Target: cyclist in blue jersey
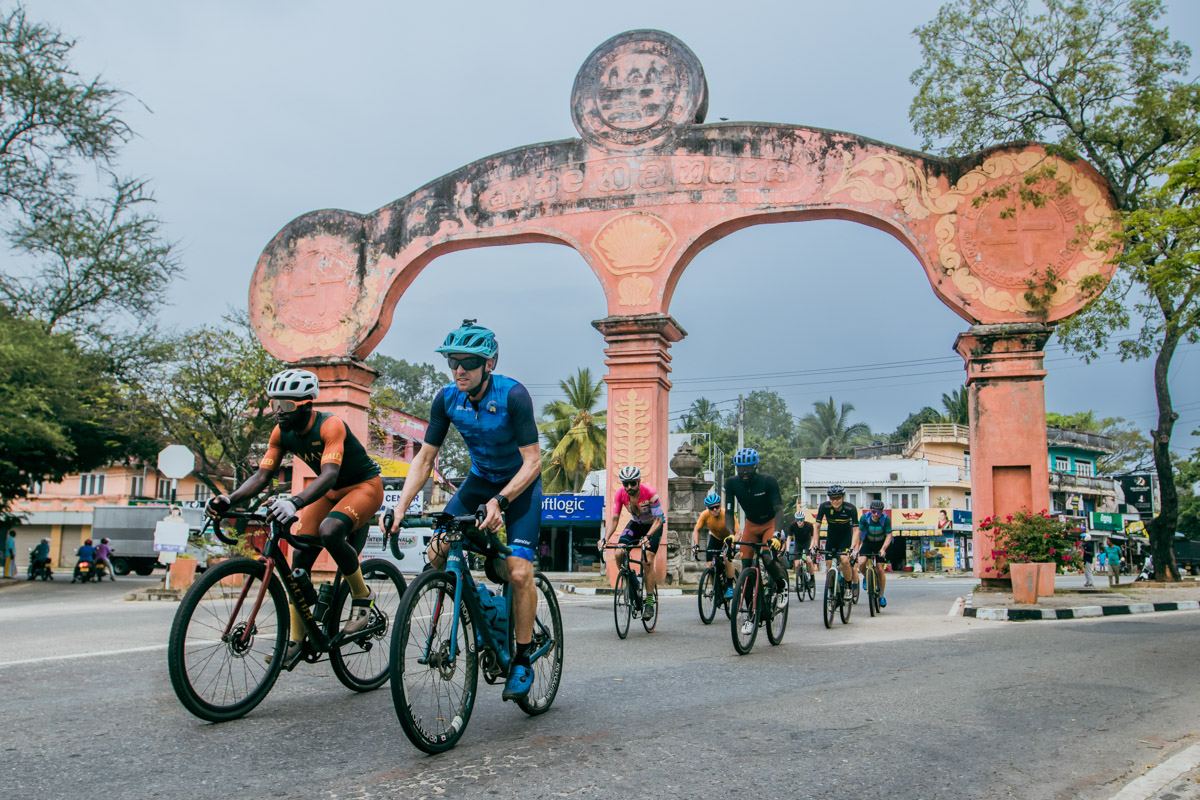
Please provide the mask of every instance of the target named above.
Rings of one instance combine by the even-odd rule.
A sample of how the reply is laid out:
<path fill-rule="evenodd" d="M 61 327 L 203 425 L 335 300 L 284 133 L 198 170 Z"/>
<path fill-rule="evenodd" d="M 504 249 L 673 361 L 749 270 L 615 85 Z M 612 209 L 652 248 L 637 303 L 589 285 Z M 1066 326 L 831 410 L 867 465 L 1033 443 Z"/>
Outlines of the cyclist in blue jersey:
<path fill-rule="evenodd" d="M 464 320 L 462 326 L 451 332 L 437 352 L 445 354 L 454 382 L 441 389 L 434 397 L 424 444 L 411 464 L 396 508 L 407 509 L 431 474 L 436 456 L 452 423 L 461 434 L 471 455 L 471 472 L 444 510 L 453 515 L 473 514 L 480 505 L 487 505 L 483 528 L 494 532 L 504 523 L 512 554 L 505 560 L 511 587 L 516 648 L 503 694 L 504 701 L 524 699 L 533 684 L 529 653 L 537 602 L 533 567 L 540 530 L 542 493 L 540 449 L 531 396 L 516 380 L 494 373 L 499 348 L 492 330 L 476 325 L 474 320 Z M 435 540 L 427 555 L 435 569 L 443 569 L 447 549 Z M 397 515 L 391 531 L 398 531 L 402 515 Z"/>
<path fill-rule="evenodd" d="M 873 567 L 876 571 L 878 579 L 880 607 L 885 607 L 887 603 L 884 594 L 886 583 L 886 575 L 883 566 L 886 561 L 886 554 L 892 540 L 891 519 L 883 513 L 883 501 L 876 500 L 871 502 L 869 511 L 863 514 L 859 522 L 861 537 L 857 565 L 859 574 L 865 575 L 865 569 Z"/>

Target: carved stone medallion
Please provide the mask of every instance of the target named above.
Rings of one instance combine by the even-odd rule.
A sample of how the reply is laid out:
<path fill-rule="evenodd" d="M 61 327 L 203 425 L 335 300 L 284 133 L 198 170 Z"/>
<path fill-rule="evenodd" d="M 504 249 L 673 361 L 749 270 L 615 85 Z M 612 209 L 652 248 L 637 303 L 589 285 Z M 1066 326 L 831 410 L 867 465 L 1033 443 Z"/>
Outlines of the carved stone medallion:
<path fill-rule="evenodd" d="M 581 136 L 592 146 L 611 152 L 624 152 L 654 148 L 669 143 L 683 126 L 703 121 L 707 108 L 707 87 L 701 64 L 689 48 L 673 36 L 657 30 L 635 30 L 613 37 L 595 49 L 578 72 L 572 92 L 572 116 Z"/>

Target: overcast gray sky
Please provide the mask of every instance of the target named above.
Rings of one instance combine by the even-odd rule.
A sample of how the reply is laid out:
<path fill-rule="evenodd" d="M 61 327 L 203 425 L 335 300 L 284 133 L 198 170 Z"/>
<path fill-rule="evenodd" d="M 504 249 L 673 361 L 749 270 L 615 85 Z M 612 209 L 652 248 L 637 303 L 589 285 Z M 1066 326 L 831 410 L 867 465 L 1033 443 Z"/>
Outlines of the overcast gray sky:
<path fill-rule="evenodd" d="M 936 14 L 938 0 L 761 3 L 633 2 L 578 3 L 206 2 L 31 0 L 30 16 L 53 23 L 78 41 L 74 62 L 84 74 L 97 72 L 144 103 L 127 103 L 124 116 L 140 136 L 123 152 L 122 170 L 151 178 L 168 235 L 178 241 L 187 276 L 175 286 L 163 321 L 188 327 L 214 320 L 230 304 L 245 308 L 250 275 L 265 244 L 292 218 L 322 207 L 369 212 L 468 162 L 521 145 L 576 136 L 568 104 L 576 71 L 595 46 L 625 29 L 658 28 L 678 36 L 698 55 L 711 88 L 708 117 L 777 122 L 844 130 L 912 149 L 921 147 L 906 118 L 919 51 L 911 30 Z M 890 235 L 854 223 L 829 221 L 754 227 L 721 240 L 694 259 L 669 310 L 690 335 L 674 347 L 673 417 L 702 395 L 731 408 L 738 393 L 766 387 L 780 392 L 798 417 L 826 396 L 856 405 L 857 417 L 883 433 L 964 382 L 963 364 L 950 347 L 966 324 L 936 299 L 915 258 Z M 527 383 L 538 406 L 558 396 L 557 383 L 583 365 L 603 375 L 603 339 L 588 323 L 606 314 L 601 286 L 579 256 L 564 246 L 531 244 L 466 251 L 437 259 L 403 297 L 381 352 L 408 360 L 435 361 L 434 346 L 465 316 L 495 328 L 502 345 L 500 371 Z M 1048 356 L 1047 409 L 1064 412 L 1091 409 L 1150 427 L 1156 418 L 1149 362 L 1122 364 L 1110 356 L 1088 366 L 1052 345 Z M 1200 443 L 1187 435 L 1200 425 L 1200 346 L 1180 348 L 1171 384 L 1181 415 L 1175 440 L 1180 451 Z M 1167 21 L 1174 36 L 1200 51 L 1200 4 L 1174 0 Z M 534 297 L 542 314 L 531 320 L 509 298 Z"/>

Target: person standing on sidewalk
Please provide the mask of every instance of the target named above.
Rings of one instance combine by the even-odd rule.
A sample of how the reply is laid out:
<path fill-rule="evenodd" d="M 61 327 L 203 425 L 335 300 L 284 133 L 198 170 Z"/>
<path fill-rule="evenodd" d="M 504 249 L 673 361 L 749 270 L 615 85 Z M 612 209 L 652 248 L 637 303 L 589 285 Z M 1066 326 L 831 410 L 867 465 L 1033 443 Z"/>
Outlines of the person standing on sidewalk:
<path fill-rule="evenodd" d="M 0 545 L 3 549 L 0 553 L 0 565 L 3 569 L 2 573 L 3 577 L 16 577 L 16 535 L 15 530 L 8 530 L 3 536 L 3 541 Z"/>
<path fill-rule="evenodd" d="M 1119 546 L 1110 539 L 1105 547 L 1104 552 L 1107 561 L 1109 582 L 1109 586 L 1119 585 L 1121 554 L 1121 550 Z"/>
<path fill-rule="evenodd" d="M 1094 587 L 1093 565 L 1093 561 L 1095 557 L 1095 546 L 1092 540 L 1091 534 L 1085 533 L 1083 537 L 1081 554 L 1082 560 L 1083 572 L 1085 581 L 1084 588 Z"/>

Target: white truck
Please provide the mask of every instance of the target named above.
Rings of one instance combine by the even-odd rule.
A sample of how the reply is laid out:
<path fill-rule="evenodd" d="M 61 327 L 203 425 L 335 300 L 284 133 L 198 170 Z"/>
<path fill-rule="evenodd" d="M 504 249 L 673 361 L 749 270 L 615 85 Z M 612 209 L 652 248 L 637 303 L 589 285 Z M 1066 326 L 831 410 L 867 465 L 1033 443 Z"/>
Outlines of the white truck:
<path fill-rule="evenodd" d="M 140 506 L 95 506 L 91 537 L 97 545 L 105 536 L 113 549 L 112 566 L 117 576 L 125 575 L 132 571 L 139 575 L 148 576 L 158 564 L 158 554 L 154 549 L 154 535 L 156 524 L 169 514 L 171 508 L 166 505 L 144 505 Z M 189 524 L 191 540 L 197 537 L 204 524 L 204 511 L 200 508 L 182 508 L 183 519 Z M 201 552 L 197 556 L 200 570 L 205 566 L 205 559 L 200 557 L 205 549 L 200 544 Z"/>

